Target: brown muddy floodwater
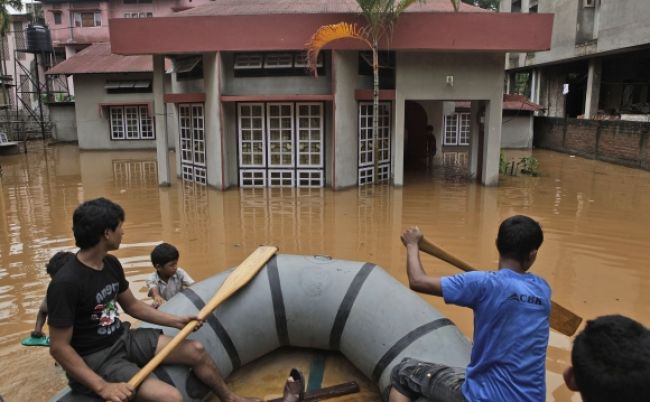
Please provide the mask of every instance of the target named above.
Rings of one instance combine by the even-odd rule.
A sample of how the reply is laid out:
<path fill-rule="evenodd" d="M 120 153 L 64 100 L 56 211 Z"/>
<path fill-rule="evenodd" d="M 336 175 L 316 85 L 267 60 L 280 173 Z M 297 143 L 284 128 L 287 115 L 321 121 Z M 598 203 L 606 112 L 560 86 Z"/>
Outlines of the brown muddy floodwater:
<path fill-rule="evenodd" d="M 231 190 L 224 192 L 174 182 L 170 188 L 157 187 L 155 152 L 79 152 L 76 145 L 53 145 L 44 149 L 41 143 L 32 143 L 26 155 L 0 156 L 2 167 L 0 209 L 0 393 L 8 401 L 45 402 L 65 384 L 63 372 L 55 366 L 46 348 L 23 348 L 18 342 L 33 329 L 35 314 L 49 282 L 43 265 L 56 251 L 75 249 L 70 231 L 72 210 L 83 200 L 105 195 L 121 204 L 126 211 L 124 244 L 116 254 L 122 261 L 135 294 L 145 299 L 144 279 L 152 270 L 147 257 L 153 244 L 163 240 L 177 245 L 181 253 L 180 265 L 201 280 L 240 262 L 259 244 L 275 244 L 285 253 L 332 255 L 337 258 L 375 262 L 405 283 L 405 252 L 398 238 L 403 228 L 418 224 L 428 238 L 477 267 L 494 268 L 498 257 L 493 243 L 499 222 L 510 214 L 529 214 L 543 223 L 546 239 L 533 270 L 550 281 L 556 301 L 587 318 L 609 313 L 623 313 L 650 326 L 650 259 L 648 233 L 650 225 L 650 172 L 642 171 L 547 151 L 534 151 L 543 177 L 504 177 L 499 188 L 487 188 L 459 179 L 457 170 L 437 165 L 433 177 L 423 175 L 409 176 L 403 188 L 380 186 L 341 191 L 292 189 Z M 548 401 L 580 401 L 562 385 L 561 373 L 568 362 L 571 339 L 552 331 L 547 362 Z M 291 366 L 309 367 L 309 354 L 299 354 L 279 365 L 278 359 L 255 363 L 251 381 L 274 378 L 281 379 Z M 471 311 L 445 305 L 438 299 L 428 296 L 430 303 L 454 320 L 465 334 L 472 336 Z M 342 369 L 325 371 L 333 383 L 347 381 L 353 369 L 339 358 L 331 360 Z M 457 273 L 452 267 L 424 255 L 423 260 L 429 271 L 444 274 Z M 247 376 L 240 371 L 229 379 L 234 388 L 245 393 Z M 378 400 L 374 390 L 338 400 Z M 463 160 L 462 155 L 450 155 L 446 161 Z"/>

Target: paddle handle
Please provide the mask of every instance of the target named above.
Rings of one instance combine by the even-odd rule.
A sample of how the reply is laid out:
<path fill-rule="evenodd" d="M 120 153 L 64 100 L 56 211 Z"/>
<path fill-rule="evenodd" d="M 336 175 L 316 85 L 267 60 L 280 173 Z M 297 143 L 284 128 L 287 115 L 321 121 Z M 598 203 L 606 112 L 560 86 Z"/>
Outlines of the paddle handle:
<path fill-rule="evenodd" d="M 199 320 L 203 320 L 209 315 L 225 300 L 250 281 L 256 274 L 277 251 L 278 249 L 272 246 L 260 246 L 239 265 L 227 278 L 208 303 L 198 312 L 197 317 Z M 130 379 L 128 383 L 136 388 L 153 372 L 172 351 L 192 333 L 198 322 L 197 320 L 192 320 L 185 325 L 182 330 L 175 335 L 170 342 Z"/>
<path fill-rule="evenodd" d="M 571 337 L 576 332 L 582 321 L 581 317 L 559 304 L 551 299 L 551 308 L 549 320 L 550 327 L 563 334 Z M 466 272 L 475 271 L 477 270 L 468 264 L 435 245 L 422 237 L 419 243 L 419 248 L 426 253 L 445 261 Z"/>
<path fill-rule="evenodd" d="M 447 262 L 456 267 L 466 272 L 476 271 L 477 269 L 473 267 L 456 257 L 448 253 L 444 250 L 437 246 L 431 243 L 426 239 L 422 237 L 419 243 L 419 249 L 437 258 Z"/>

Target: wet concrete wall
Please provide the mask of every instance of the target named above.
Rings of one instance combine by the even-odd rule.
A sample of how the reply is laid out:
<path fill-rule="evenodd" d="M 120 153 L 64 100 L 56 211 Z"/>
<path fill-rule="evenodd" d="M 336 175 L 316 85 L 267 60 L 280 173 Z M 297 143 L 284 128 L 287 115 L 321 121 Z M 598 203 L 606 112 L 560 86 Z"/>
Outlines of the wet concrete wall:
<path fill-rule="evenodd" d="M 66 142 L 70 142 L 77 141 L 77 133 L 75 113 L 75 106 L 74 102 L 68 102 L 64 103 L 53 103 L 48 105 L 50 120 L 54 126 L 52 135 L 55 140 Z"/>
<path fill-rule="evenodd" d="M 75 107 L 77 134 L 80 149 L 87 150 L 132 149 L 156 149 L 156 140 L 123 140 L 115 141 L 111 140 L 109 112 L 107 107 L 102 108 L 99 104 L 112 104 L 116 105 L 140 103 L 153 105 L 153 93 L 142 93 L 108 94 L 104 87 L 106 80 L 124 81 L 133 80 L 152 80 L 152 73 L 131 73 L 127 74 L 84 74 L 75 76 L 74 81 L 76 89 L 75 100 Z M 168 116 L 167 125 L 173 127 L 177 122 L 171 119 L 173 105 L 168 105 L 166 112 Z M 170 149 L 176 143 L 175 130 L 167 132 Z M 160 127 L 156 126 L 155 131 L 156 137 L 164 132 Z M 164 92 L 168 92 L 170 83 L 166 79 Z"/>
<path fill-rule="evenodd" d="M 650 123 L 646 123 L 619 121 L 604 121 L 535 117 L 535 134 L 534 143 L 536 147 L 549 149 L 634 167 L 650 170 Z"/>
<path fill-rule="evenodd" d="M 504 114 L 502 122 L 501 147 L 503 148 L 524 149 L 529 149 L 532 147 L 533 137 L 533 119 L 530 113 L 524 112 L 510 112 Z"/>

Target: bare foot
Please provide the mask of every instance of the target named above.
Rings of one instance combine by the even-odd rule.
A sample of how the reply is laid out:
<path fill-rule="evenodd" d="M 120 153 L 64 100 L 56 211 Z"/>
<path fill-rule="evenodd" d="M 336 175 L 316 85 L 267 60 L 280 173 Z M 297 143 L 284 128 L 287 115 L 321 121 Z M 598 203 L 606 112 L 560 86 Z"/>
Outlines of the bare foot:
<path fill-rule="evenodd" d="M 302 390 L 302 383 L 295 381 L 293 377 L 288 377 L 288 378 L 285 384 L 283 395 L 283 402 L 297 402 L 301 401 L 300 394 Z"/>

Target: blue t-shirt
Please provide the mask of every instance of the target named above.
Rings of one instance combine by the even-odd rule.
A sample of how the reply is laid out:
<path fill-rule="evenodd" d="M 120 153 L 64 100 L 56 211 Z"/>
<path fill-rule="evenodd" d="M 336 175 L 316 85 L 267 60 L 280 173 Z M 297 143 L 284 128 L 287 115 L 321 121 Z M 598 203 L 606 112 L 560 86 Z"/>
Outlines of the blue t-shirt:
<path fill-rule="evenodd" d="M 474 312 L 474 343 L 462 390 L 466 399 L 471 402 L 544 402 L 546 397 L 545 384 L 545 360 L 549 334 L 549 322 L 551 290 L 545 280 L 530 273 L 521 274 L 508 269 L 502 269 L 492 272 L 471 272 L 442 278 L 442 289 L 445 302 L 472 308 Z"/>

